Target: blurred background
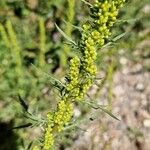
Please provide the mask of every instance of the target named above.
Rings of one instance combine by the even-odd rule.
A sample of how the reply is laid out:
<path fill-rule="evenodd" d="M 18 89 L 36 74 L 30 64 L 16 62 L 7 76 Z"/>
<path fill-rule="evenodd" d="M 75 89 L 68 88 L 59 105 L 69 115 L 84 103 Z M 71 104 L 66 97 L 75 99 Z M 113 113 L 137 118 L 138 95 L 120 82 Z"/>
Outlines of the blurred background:
<path fill-rule="evenodd" d="M 54 108 L 59 99 L 58 92 L 53 86 L 51 76 L 63 81 L 68 67 L 68 60 L 76 54 L 76 50 L 71 46 L 67 44 L 67 40 L 65 40 L 56 27 L 55 23 L 61 28 L 66 35 L 77 42 L 80 38 L 80 33 L 78 29 L 89 17 L 89 12 L 88 5 L 81 1 L 77 0 L 0 0 L 0 150 L 25 150 L 30 149 L 31 141 L 36 141 L 40 137 L 42 132 L 38 127 L 10 130 L 12 127 L 28 123 L 26 118 L 23 116 L 21 107 L 18 101 L 18 93 L 22 97 L 29 106 L 31 112 L 40 117 L 41 116 L 45 117 L 47 112 Z M 101 79 L 96 81 L 96 84 L 88 91 L 94 101 L 102 105 L 108 105 L 108 108 L 120 121 L 115 120 L 102 111 L 93 109 L 85 105 L 76 104 L 74 111 L 74 116 L 82 121 L 77 129 L 66 132 L 59 138 L 56 144 L 55 150 L 140 150 L 149 150 L 150 144 L 150 85 L 149 87 L 150 78 L 150 4 L 149 0 L 129 0 L 121 10 L 117 21 L 112 31 L 112 35 L 105 46 L 98 51 L 98 57 L 97 62 L 99 71 L 97 76 Z M 88 1 L 92 4 L 93 0 Z"/>

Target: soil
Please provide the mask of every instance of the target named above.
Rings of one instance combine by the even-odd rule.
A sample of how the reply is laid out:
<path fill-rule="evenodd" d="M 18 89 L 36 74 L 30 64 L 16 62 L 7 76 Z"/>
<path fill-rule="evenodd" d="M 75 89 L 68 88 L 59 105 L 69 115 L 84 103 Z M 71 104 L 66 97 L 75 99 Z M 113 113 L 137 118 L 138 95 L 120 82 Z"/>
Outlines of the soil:
<path fill-rule="evenodd" d="M 102 117 L 100 115 L 99 119 L 95 120 L 87 125 L 82 125 L 86 132 L 82 132 L 74 142 L 72 146 L 65 149 L 67 150 L 150 150 L 150 88 L 149 84 L 150 78 L 150 73 L 148 70 L 144 70 L 144 66 L 141 62 L 136 64 L 122 57 L 120 60 L 123 66 L 121 70 L 115 72 L 113 80 L 113 102 L 112 111 L 116 116 L 120 118 L 120 122 L 114 119 L 107 115 Z M 107 92 L 106 87 L 105 87 L 101 101 L 105 100 L 105 95 Z"/>

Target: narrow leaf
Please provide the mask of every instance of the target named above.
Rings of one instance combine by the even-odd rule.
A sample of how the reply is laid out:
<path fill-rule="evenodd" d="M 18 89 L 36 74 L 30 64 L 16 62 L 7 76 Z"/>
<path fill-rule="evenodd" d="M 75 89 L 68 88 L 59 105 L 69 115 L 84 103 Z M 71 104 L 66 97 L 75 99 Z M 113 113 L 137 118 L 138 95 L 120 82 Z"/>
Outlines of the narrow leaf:
<path fill-rule="evenodd" d="M 88 2 L 84 0 L 81 1 L 88 5 L 92 7 L 93 7 L 92 4 L 91 4 Z"/>
<path fill-rule="evenodd" d="M 21 97 L 22 96 L 18 95 L 19 101 L 21 105 L 25 111 L 29 111 L 28 110 L 29 107 Z"/>
<path fill-rule="evenodd" d="M 62 36 L 75 45 L 78 45 L 69 37 L 58 27 L 56 23 L 55 24 L 55 25 L 58 30 L 61 34 Z"/>
<path fill-rule="evenodd" d="M 32 125 L 32 123 L 29 123 L 15 127 L 14 127 L 9 130 L 17 129 L 26 128 Z"/>
<path fill-rule="evenodd" d="M 83 31 L 83 28 L 76 26 L 72 24 L 71 23 L 64 20 L 62 21 L 66 24 L 68 24 L 74 28 L 80 31 Z"/>
<path fill-rule="evenodd" d="M 52 84 L 57 83 L 58 85 L 65 87 L 65 84 L 64 84 L 59 80 L 51 75 L 45 72 L 39 68 L 37 68 L 33 63 L 32 65 L 40 73 L 44 74 L 46 76 L 51 79 L 52 81 L 50 81 Z M 53 82 L 52 81 L 53 81 Z"/>
<path fill-rule="evenodd" d="M 123 33 L 117 36 L 110 41 L 104 45 L 103 44 L 103 48 L 107 47 L 113 44 L 113 42 L 115 42 L 120 39 L 126 35 L 126 31 L 125 33 Z"/>
<path fill-rule="evenodd" d="M 115 42 L 120 39 L 126 35 L 126 31 L 125 33 L 123 33 L 117 36 L 113 39 L 111 40 L 114 42 Z"/>
<path fill-rule="evenodd" d="M 117 23 L 134 23 L 140 19 L 141 18 L 136 18 L 134 19 L 126 19 L 118 20 Z"/>
<path fill-rule="evenodd" d="M 106 113 L 113 118 L 119 121 L 121 121 L 119 119 L 108 110 L 100 106 L 99 107 L 102 111 Z"/>
<path fill-rule="evenodd" d="M 32 145 L 33 145 L 33 141 L 31 141 L 28 146 L 27 149 L 28 150 L 30 150 Z"/>
<path fill-rule="evenodd" d="M 93 103 L 93 102 L 91 103 L 91 102 L 86 102 L 87 104 L 90 105 L 93 109 L 101 109 L 104 112 L 106 113 L 113 118 L 117 120 L 121 121 L 114 115 L 108 110 L 106 108 L 103 108 L 107 106 L 100 105 Z M 92 103 L 93 103 L 93 104 Z"/>

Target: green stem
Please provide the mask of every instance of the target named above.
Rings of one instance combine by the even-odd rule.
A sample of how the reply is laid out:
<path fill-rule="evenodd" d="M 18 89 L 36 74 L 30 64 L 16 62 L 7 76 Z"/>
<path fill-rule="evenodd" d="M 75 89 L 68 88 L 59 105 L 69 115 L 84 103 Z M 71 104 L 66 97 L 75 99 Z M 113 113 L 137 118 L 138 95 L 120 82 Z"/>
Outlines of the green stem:
<path fill-rule="evenodd" d="M 45 66 L 46 62 L 45 63 L 45 58 L 46 44 L 45 46 L 46 42 L 46 33 L 45 29 L 44 20 L 45 19 L 41 18 L 39 20 L 39 25 L 40 39 L 39 48 L 38 63 L 38 67 L 40 67 L 41 68 Z"/>
<path fill-rule="evenodd" d="M 23 69 L 22 71 L 23 65 L 22 67 L 21 53 L 21 49 L 18 42 L 17 38 L 12 26 L 11 21 L 8 20 L 6 23 L 6 27 L 7 29 L 10 42 L 10 46 L 12 58 L 14 63 L 15 63 L 16 67 L 15 68 L 17 77 L 21 77 L 23 74 Z"/>
<path fill-rule="evenodd" d="M 74 20 L 75 11 L 74 10 L 75 4 L 75 0 L 67 0 L 68 6 L 66 13 L 66 15 L 67 21 L 66 26 L 64 31 L 67 36 L 70 37 L 71 37 L 72 29 L 73 31 L 72 27 L 73 29 L 72 25 Z M 65 67 L 67 63 L 67 58 L 70 54 L 71 56 L 70 48 L 69 46 L 65 44 L 63 49 L 63 53 L 60 55 L 62 56 L 61 61 L 62 66 Z"/>

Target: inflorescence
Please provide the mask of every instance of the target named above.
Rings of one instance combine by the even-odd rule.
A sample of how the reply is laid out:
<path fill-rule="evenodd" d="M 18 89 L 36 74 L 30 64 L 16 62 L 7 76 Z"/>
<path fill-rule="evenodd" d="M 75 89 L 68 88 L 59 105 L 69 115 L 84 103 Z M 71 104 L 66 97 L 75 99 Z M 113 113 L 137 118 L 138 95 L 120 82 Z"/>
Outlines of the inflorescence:
<path fill-rule="evenodd" d="M 81 38 L 79 48 L 80 46 L 81 53 L 81 57 L 76 56 L 70 60 L 70 70 L 67 76 L 67 80 L 65 90 L 63 95 L 62 96 L 62 100 L 60 100 L 57 106 L 57 108 L 53 113 L 49 113 L 47 116 L 47 126 L 45 130 L 44 142 L 43 147 L 46 150 L 50 150 L 52 147 L 54 143 L 54 137 L 57 133 L 61 132 L 71 119 L 73 114 L 73 102 L 76 101 L 80 101 L 84 99 L 86 93 L 93 83 L 96 76 L 97 71 L 96 62 L 97 53 L 97 49 L 99 49 L 104 45 L 105 41 L 111 34 L 110 30 L 114 23 L 115 23 L 117 15 L 119 10 L 123 5 L 125 1 L 126 0 L 95 0 L 95 3 L 91 9 L 91 13 L 92 21 L 88 22 L 83 25 L 83 30 L 81 33 Z"/>

